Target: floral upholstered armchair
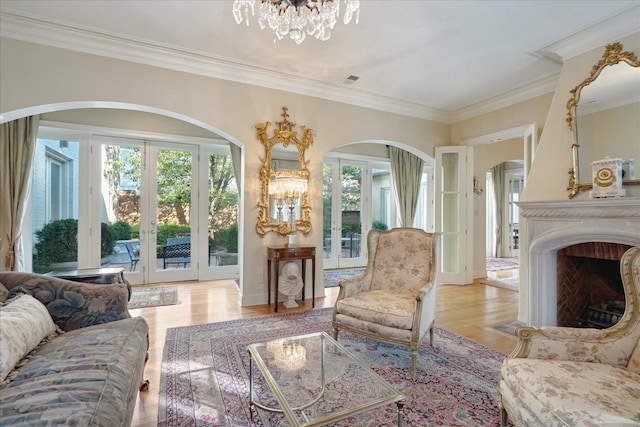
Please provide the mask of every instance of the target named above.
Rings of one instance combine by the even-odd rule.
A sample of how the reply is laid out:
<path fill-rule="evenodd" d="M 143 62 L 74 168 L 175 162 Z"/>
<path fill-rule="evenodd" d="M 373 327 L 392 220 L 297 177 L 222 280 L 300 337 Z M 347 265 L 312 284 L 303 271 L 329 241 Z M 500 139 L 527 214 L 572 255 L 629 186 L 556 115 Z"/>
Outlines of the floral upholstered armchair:
<path fill-rule="evenodd" d="M 563 327 L 517 327 L 519 341 L 515 349 L 503 363 L 498 383 L 498 392 L 501 410 L 501 425 L 506 426 L 509 418 L 516 426 L 565 426 L 569 425 L 592 426 L 640 426 L 640 247 L 633 247 L 622 256 L 620 269 L 623 281 L 626 304 L 625 311 L 618 323 L 607 329 L 583 329 Z"/>
<path fill-rule="evenodd" d="M 412 355 L 411 375 L 415 379 L 418 348 L 422 340 L 429 331 L 432 345 L 436 303 L 437 277 L 440 250 L 439 241 L 439 234 L 412 228 L 397 228 L 390 231 L 371 230 L 368 235 L 368 262 L 364 272 L 341 281 L 339 294 L 334 308 L 332 325 L 335 339 L 338 340 L 338 331 L 343 330 L 381 341 L 410 348 Z"/>

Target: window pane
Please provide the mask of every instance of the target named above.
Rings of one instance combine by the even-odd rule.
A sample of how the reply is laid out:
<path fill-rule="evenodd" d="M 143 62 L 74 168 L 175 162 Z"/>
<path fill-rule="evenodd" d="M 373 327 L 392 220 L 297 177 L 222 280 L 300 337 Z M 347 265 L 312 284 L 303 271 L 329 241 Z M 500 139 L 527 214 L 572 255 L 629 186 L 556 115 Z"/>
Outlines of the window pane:
<path fill-rule="evenodd" d="M 107 228 L 113 239 L 113 252 L 110 259 L 110 265 L 124 267 L 126 272 L 136 272 L 140 270 L 140 261 L 141 249 L 139 237 L 141 174 L 141 148 L 137 147 L 121 145 L 102 145 L 102 199 L 105 205 L 101 219 L 101 223 L 109 225 L 100 231 L 105 233 Z M 108 247 L 104 247 L 101 252 L 106 252 Z M 108 236 L 101 236 L 102 241 Z"/>
<path fill-rule="evenodd" d="M 77 268 L 78 252 L 78 198 L 79 154 L 80 144 L 76 142 L 41 139 L 37 140 L 32 173 L 33 221 L 34 238 L 33 265 L 33 271 L 42 273 L 50 271 Z"/>
<path fill-rule="evenodd" d="M 324 258 L 329 258 L 331 255 L 332 241 L 331 243 L 332 225 L 332 207 L 333 169 L 333 165 L 325 164 L 323 166 L 323 250 Z"/>
<path fill-rule="evenodd" d="M 209 158 L 209 169 L 208 180 L 209 196 L 208 219 L 209 249 L 209 267 L 228 265 L 238 265 L 238 192 L 231 155 L 211 154 Z"/>
<path fill-rule="evenodd" d="M 391 176 L 390 167 L 386 169 L 376 168 L 372 168 L 372 229 L 383 230 L 387 230 L 392 228 L 391 219 L 391 209 L 395 208 L 395 204 L 391 198 Z"/>
<path fill-rule="evenodd" d="M 342 223 L 341 246 L 341 258 L 356 258 L 360 256 L 361 239 L 362 205 L 362 184 L 363 168 L 356 166 L 342 166 L 341 171 L 342 193 Z"/>

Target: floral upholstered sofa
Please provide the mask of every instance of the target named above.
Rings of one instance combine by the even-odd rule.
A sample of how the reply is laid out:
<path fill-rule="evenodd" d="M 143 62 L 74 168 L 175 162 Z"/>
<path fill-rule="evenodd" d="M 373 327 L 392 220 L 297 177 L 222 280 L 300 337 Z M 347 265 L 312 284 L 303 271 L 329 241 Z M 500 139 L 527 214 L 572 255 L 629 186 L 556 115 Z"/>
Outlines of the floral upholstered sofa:
<path fill-rule="evenodd" d="M 519 343 L 503 364 L 498 383 L 498 392 L 501 409 L 501 424 L 506 427 L 508 419 L 518 426 L 640 426 L 640 246 L 628 250 L 622 257 L 620 270 L 622 275 L 626 305 L 625 311 L 618 323 L 607 329 L 582 329 L 562 327 L 544 327 L 540 328 L 524 327 L 517 328 Z"/>
<path fill-rule="evenodd" d="M 128 426 L 131 422 L 142 377 L 148 349 L 148 325 L 142 317 L 132 318 L 127 309 L 129 293 L 125 284 L 104 285 L 81 283 L 30 273 L 0 272 L 0 425 L 23 426 L 45 426 L 66 425 L 89 426 Z"/>

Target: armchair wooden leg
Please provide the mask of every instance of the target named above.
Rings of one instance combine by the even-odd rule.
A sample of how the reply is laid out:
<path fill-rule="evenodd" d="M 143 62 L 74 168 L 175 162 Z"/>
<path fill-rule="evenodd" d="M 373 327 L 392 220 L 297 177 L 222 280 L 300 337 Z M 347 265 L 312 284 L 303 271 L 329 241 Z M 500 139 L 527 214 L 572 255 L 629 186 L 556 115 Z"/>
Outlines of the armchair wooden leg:
<path fill-rule="evenodd" d="M 430 341 L 430 345 L 433 346 L 434 342 L 434 326 L 433 324 L 429 330 Z"/>
<path fill-rule="evenodd" d="M 508 425 L 508 415 L 504 407 L 500 404 L 500 426 L 503 427 L 507 427 Z"/>
<path fill-rule="evenodd" d="M 336 342 L 338 339 L 338 328 L 334 328 L 333 331 L 333 337 Z"/>

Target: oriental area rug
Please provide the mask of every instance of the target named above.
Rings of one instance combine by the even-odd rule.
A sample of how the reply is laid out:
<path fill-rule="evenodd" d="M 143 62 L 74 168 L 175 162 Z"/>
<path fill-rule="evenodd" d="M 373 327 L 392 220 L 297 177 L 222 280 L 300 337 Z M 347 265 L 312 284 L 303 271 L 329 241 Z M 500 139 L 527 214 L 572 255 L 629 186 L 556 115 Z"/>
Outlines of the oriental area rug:
<path fill-rule="evenodd" d="M 158 423 L 163 426 L 289 426 L 283 415 L 259 410 L 250 422 L 249 395 L 249 355 L 247 349 L 248 344 L 321 331 L 331 332 L 331 308 L 324 308 L 303 312 L 289 313 L 195 326 L 168 329 L 163 355 L 160 389 Z M 412 381 L 410 373 L 411 355 L 408 349 L 363 338 L 342 332 L 338 341 L 407 397 L 404 413 L 405 426 L 499 426 L 499 411 L 496 398 L 497 375 L 505 355 L 441 328 L 436 328 L 434 347 L 429 346 L 428 336 L 420 347 L 416 382 Z M 391 426 L 396 424 L 396 406 L 391 404 L 352 418 L 337 422 L 334 426 L 365 427 Z M 269 389 L 258 370 L 254 374 L 255 389 Z M 345 374 L 343 380 L 346 384 L 352 379 Z"/>
<path fill-rule="evenodd" d="M 519 258 L 486 258 L 486 271 L 497 271 L 515 269 L 519 268 Z"/>
<path fill-rule="evenodd" d="M 339 282 L 344 279 L 348 277 L 356 275 L 364 272 L 364 268 L 357 269 L 331 270 L 325 270 L 323 273 L 323 283 L 325 288 L 334 287 L 339 286 Z"/>
<path fill-rule="evenodd" d="M 128 309 L 134 309 L 178 304 L 178 293 L 177 286 L 157 286 L 153 287 L 132 287 L 132 295 L 128 305 Z"/>

